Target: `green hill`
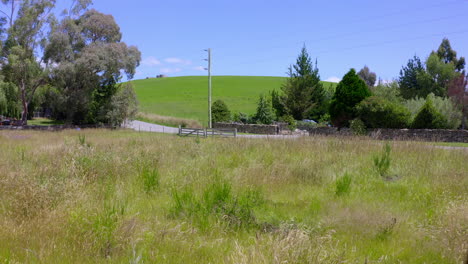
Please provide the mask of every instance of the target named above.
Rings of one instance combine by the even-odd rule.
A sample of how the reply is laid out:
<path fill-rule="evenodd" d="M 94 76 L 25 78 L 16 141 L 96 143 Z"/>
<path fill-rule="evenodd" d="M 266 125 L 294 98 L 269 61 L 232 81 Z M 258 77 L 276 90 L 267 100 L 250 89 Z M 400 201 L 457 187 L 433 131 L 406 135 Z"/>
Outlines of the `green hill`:
<path fill-rule="evenodd" d="M 186 77 L 156 78 L 139 80 L 132 81 L 140 104 L 140 111 L 142 112 L 174 117 L 192 119 L 200 121 L 204 124 L 208 121 L 207 112 L 207 77 L 203 76 L 188 76 Z M 274 89 L 279 89 L 286 79 L 285 77 L 242 76 L 214 76 L 212 79 L 212 101 L 219 99 L 224 100 L 232 112 L 243 112 L 249 114 L 255 113 L 257 101 L 260 94 L 265 94 Z M 325 83 L 325 87 L 335 87 L 334 83 Z"/>

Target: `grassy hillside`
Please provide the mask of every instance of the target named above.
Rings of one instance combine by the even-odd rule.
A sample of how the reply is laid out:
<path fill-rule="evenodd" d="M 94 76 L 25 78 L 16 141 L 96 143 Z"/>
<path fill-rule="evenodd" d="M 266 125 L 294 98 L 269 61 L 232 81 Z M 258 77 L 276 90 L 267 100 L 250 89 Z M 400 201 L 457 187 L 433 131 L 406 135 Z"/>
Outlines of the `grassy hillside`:
<path fill-rule="evenodd" d="M 0 263 L 331 263 L 462 263 L 466 257 L 468 230 L 468 151 L 440 149 L 425 144 L 406 142 L 392 142 L 389 173 L 381 177 L 374 166 L 373 156 L 381 156 L 383 142 L 368 140 L 319 137 L 280 140 L 254 139 L 199 139 L 123 131 L 84 130 L 47 133 L 41 132 L 2 131 L 0 137 Z"/>
<path fill-rule="evenodd" d="M 134 85 L 140 104 L 140 110 L 143 112 L 156 114 L 166 116 L 171 116 L 198 120 L 205 124 L 208 119 L 207 114 L 207 77 L 203 76 L 191 76 L 187 77 L 178 77 L 155 79 L 157 78 L 131 81 Z M 257 101 L 260 94 L 265 94 L 274 89 L 279 89 L 286 79 L 282 77 L 233 76 L 214 76 L 212 80 L 213 90 L 212 95 L 214 100 L 221 99 L 226 102 L 231 111 L 251 114 L 255 112 Z M 335 83 L 325 83 L 326 88 Z"/>

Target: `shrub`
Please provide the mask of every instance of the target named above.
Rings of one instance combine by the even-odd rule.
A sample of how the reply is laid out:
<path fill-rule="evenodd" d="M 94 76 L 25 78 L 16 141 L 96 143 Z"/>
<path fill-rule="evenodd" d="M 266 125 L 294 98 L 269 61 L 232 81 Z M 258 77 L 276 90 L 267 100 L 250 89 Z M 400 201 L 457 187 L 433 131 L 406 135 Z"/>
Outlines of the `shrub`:
<path fill-rule="evenodd" d="M 274 117 L 273 110 L 271 105 L 271 101 L 263 95 L 260 95 L 257 108 L 257 111 L 254 118 L 257 123 L 264 124 L 270 124 L 274 121 Z"/>
<path fill-rule="evenodd" d="M 294 131 L 297 127 L 297 123 L 295 119 L 290 115 L 285 115 L 287 116 L 283 116 L 280 120 L 280 121 L 284 121 L 284 122 L 288 123 L 288 128 L 290 131 Z"/>
<path fill-rule="evenodd" d="M 364 123 L 367 127 L 372 128 L 403 128 L 407 127 L 409 122 L 410 116 L 410 112 L 404 107 L 395 103 L 393 103 L 383 98 L 375 96 L 372 96 L 367 98 L 360 103 L 356 107 L 356 112 L 359 117 Z"/>
<path fill-rule="evenodd" d="M 366 135 L 367 133 L 366 125 L 364 123 L 361 119 L 357 118 L 350 122 L 350 126 L 351 130 L 352 131 L 354 135 Z"/>
<path fill-rule="evenodd" d="M 356 73 L 354 69 L 351 69 L 343 78 L 338 85 L 335 92 L 330 105 L 329 112 L 331 117 L 332 123 L 336 126 L 340 127 L 348 125 L 350 120 L 354 119 L 356 115 L 354 107 L 364 99 L 370 96 L 371 94 L 366 84 Z"/>
<path fill-rule="evenodd" d="M 344 173 L 346 174 L 342 177 L 336 180 L 335 185 L 336 183 L 336 188 L 335 193 L 337 196 L 341 196 L 349 193 L 351 185 L 352 180 L 351 176 L 347 173 Z"/>
<path fill-rule="evenodd" d="M 233 115 L 233 121 L 238 122 L 245 124 L 247 124 L 249 121 L 249 116 L 246 114 L 242 112 L 238 112 Z"/>
<path fill-rule="evenodd" d="M 456 129 L 460 126 L 462 118 L 462 110 L 454 103 L 452 99 L 435 96 L 433 94 L 429 94 L 427 98 L 431 100 L 435 109 L 443 116 L 444 116 L 447 122 L 447 127 L 452 129 Z M 413 120 L 420 111 L 426 102 L 426 100 L 422 98 L 418 98 L 405 101 L 405 106 L 410 112 Z"/>
<path fill-rule="evenodd" d="M 212 121 L 213 123 L 218 122 L 225 122 L 230 121 L 231 117 L 231 114 L 227 106 L 224 101 L 220 100 L 216 100 L 212 105 Z"/>
<path fill-rule="evenodd" d="M 445 117 L 437 111 L 433 105 L 432 101 L 429 97 L 412 122 L 412 128 L 419 129 L 439 129 L 448 128 L 447 121 Z"/>

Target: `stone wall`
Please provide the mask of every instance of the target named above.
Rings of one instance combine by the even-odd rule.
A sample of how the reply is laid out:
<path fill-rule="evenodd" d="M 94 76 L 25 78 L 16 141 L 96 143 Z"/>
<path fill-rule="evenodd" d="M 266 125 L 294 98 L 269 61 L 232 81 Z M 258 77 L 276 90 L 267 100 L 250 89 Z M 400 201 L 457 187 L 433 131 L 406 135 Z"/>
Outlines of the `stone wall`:
<path fill-rule="evenodd" d="M 452 130 L 430 129 L 369 129 L 368 134 L 371 138 L 383 140 L 416 140 L 427 141 L 450 142 L 457 142 L 468 143 L 468 130 Z M 308 131 L 310 135 L 341 136 L 352 136 L 353 134 L 349 128 L 339 129 L 331 127 L 310 128 Z"/>
<path fill-rule="evenodd" d="M 219 129 L 237 129 L 237 132 L 242 133 L 263 134 L 275 135 L 279 133 L 279 126 L 275 125 L 264 125 L 250 124 L 228 123 L 214 123 L 212 128 Z"/>

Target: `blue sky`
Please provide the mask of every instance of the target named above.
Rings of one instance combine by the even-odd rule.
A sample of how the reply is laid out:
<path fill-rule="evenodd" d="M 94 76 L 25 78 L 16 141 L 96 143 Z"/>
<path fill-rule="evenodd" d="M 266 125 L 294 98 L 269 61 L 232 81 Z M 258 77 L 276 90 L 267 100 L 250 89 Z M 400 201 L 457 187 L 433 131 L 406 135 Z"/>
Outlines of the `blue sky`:
<path fill-rule="evenodd" d="M 163 74 L 170 76 L 206 75 L 206 66 L 204 49 L 210 47 L 213 51 L 213 75 L 244 75 L 285 76 L 288 66 L 293 63 L 301 48 L 305 44 L 311 56 L 317 59 L 322 80 L 338 80 L 351 68 L 361 69 L 366 64 L 384 80 L 390 80 L 397 77 L 402 66 L 415 54 L 425 60 L 431 50 L 437 49 L 443 37 L 448 37 L 459 56 L 468 57 L 468 0 L 441 0 L 392 1 L 358 0 L 353 1 L 245 0 L 228 1 L 224 0 L 191 0 L 169 1 L 138 0 L 134 1 L 112 0 L 95 0 L 93 8 L 114 16 L 123 33 L 123 40 L 128 44 L 137 46 L 142 53 L 142 64 L 137 70 L 136 79 Z"/>

